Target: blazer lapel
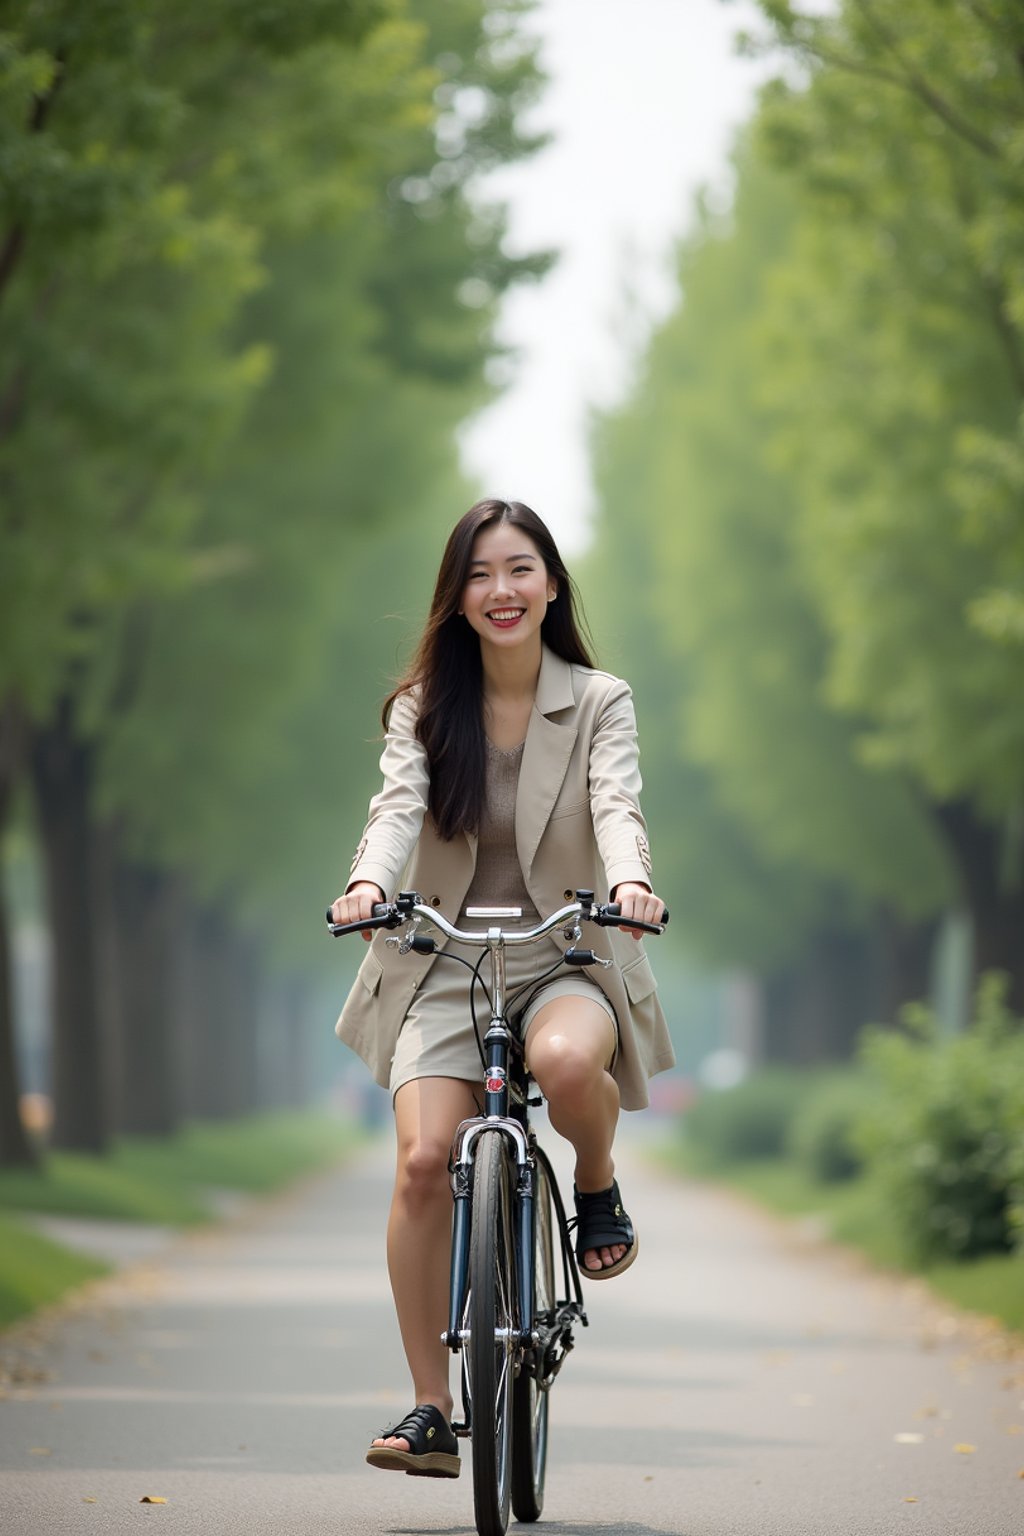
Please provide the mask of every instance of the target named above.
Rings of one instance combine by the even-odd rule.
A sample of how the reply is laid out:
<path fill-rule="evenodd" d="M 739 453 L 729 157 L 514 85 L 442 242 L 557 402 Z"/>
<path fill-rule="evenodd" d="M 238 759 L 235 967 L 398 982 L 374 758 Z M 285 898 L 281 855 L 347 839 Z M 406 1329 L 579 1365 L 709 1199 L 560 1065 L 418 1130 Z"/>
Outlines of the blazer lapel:
<path fill-rule="evenodd" d="M 559 722 L 556 717 L 561 713 L 575 708 L 570 665 L 544 647 L 536 697 L 527 733 L 520 773 L 515 818 L 517 852 L 524 875 L 528 875 L 540 841 L 563 783 L 578 733 L 575 725 Z"/>

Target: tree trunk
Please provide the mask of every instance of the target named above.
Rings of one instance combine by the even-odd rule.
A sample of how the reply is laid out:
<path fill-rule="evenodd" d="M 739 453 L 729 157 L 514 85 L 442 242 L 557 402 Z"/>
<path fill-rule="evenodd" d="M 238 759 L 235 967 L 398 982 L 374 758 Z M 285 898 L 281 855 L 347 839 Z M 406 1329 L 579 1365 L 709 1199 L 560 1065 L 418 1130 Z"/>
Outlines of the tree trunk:
<path fill-rule="evenodd" d="M 884 1024 L 895 1024 L 903 1007 L 911 1002 L 927 1002 L 933 989 L 931 970 L 935 946 L 940 928 L 940 918 L 913 921 L 902 918 L 888 910 L 880 912 L 876 930 L 877 937 L 878 969 L 877 999 L 873 1011 L 873 1021 Z"/>
<path fill-rule="evenodd" d="M 257 941 L 231 932 L 228 948 L 229 958 L 224 1008 L 230 1036 L 231 1078 L 231 1113 L 238 1115 L 252 1114 L 260 1105 L 260 997 L 264 974 Z"/>
<path fill-rule="evenodd" d="M 269 1109 L 302 1108 L 308 1100 L 308 1085 L 310 1073 L 306 1015 L 308 1003 L 308 985 L 300 978 L 290 975 L 266 982 L 261 1012 L 261 1041 L 259 1081 L 261 1107 Z"/>
<path fill-rule="evenodd" d="M 0 867 L 0 1166 L 32 1167 L 38 1162 L 36 1150 L 24 1127 L 20 1112 L 20 1084 L 17 1059 L 11 956 L 10 930 L 4 884 Z M 10 702 L 0 714 L 0 838 L 6 824 L 22 759 L 23 725 L 19 710 Z"/>
<path fill-rule="evenodd" d="M 1024 881 L 1019 870 L 1005 872 L 1001 831 L 980 819 L 967 800 L 936 805 L 934 814 L 953 855 L 973 929 L 975 978 L 991 970 L 1003 971 L 1009 979 L 1009 1004 L 1018 1014 L 1024 1014 Z"/>
<path fill-rule="evenodd" d="M 53 1145 L 70 1149 L 102 1153 L 107 1143 L 107 1115 L 103 1063 L 104 1042 L 98 1009 L 89 816 L 92 753 L 74 734 L 70 699 L 63 698 L 48 726 L 32 731 L 30 757 L 44 859 L 54 969 L 52 1034 L 54 1103 Z"/>
<path fill-rule="evenodd" d="M 869 1019 L 872 1007 L 872 969 L 868 936 L 853 930 L 829 928 L 816 932 L 801 958 L 792 966 L 766 979 L 764 990 L 764 1045 L 766 1061 L 804 1066 L 848 1059 L 854 1050 L 858 1032 Z"/>
<path fill-rule="evenodd" d="M 178 1064 L 173 1042 L 170 993 L 172 976 L 171 955 L 178 906 L 173 881 L 162 872 L 130 861 L 117 854 L 116 843 L 111 872 L 114 930 L 110 942 L 116 961 L 117 1020 L 118 1026 L 117 1070 L 113 1103 L 116 1129 L 129 1134 L 170 1136 L 177 1129 L 179 1118 Z"/>
<path fill-rule="evenodd" d="M 255 1043 L 249 1023 L 246 970 L 240 959 L 240 942 L 220 912 L 206 910 L 196 923 L 192 948 L 192 978 L 187 1005 L 190 1015 L 190 1102 L 199 1118 L 231 1118 L 247 1112 L 255 1106 Z"/>

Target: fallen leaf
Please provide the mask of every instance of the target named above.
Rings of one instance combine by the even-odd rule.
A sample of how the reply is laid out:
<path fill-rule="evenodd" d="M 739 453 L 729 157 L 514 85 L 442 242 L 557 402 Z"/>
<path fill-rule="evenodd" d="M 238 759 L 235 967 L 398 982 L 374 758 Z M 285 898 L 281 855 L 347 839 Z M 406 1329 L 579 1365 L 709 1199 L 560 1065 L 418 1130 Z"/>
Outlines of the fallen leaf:
<path fill-rule="evenodd" d="M 968 1455 L 974 1454 L 977 1449 L 975 1445 L 961 1442 L 956 1444 L 954 1447 L 955 1452 L 959 1454 Z"/>
<path fill-rule="evenodd" d="M 52 1455 L 52 1448 L 44 1447 L 31 1447 L 29 1454 L 39 1456 L 48 1456 Z"/>
<path fill-rule="evenodd" d="M 1014 1436 L 1024 1434 L 1024 1425 L 1018 1424 L 1012 1424 L 1008 1426 L 1007 1433 Z"/>
<path fill-rule="evenodd" d="M 645 1482 L 651 1482 L 654 1480 L 653 1475 L 647 1475 L 643 1478 Z"/>
<path fill-rule="evenodd" d="M 910 1503 L 914 1503 L 918 1502 L 917 1496 L 904 1496 L 902 1502 Z"/>
<path fill-rule="evenodd" d="M 92 1504 L 98 1502 L 98 1499 L 94 1496 L 83 1496 L 82 1501 L 83 1502 Z"/>
<path fill-rule="evenodd" d="M 814 1405 L 814 1397 L 808 1394 L 795 1394 L 790 1398 L 793 1405 L 801 1407 L 809 1407 Z"/>
<path fill-rule="evenodd" d="M 924 1442 L 924 1435 L 919 1433 L 907 1432 L 896 1433 L 894 1437 L 896 1443 L 905 1444 L 920 1444 Z"/>
<path fill-rule="evenodd" d="M 166 1497 L 145 1495 L 138 1502 L 148 1504 L 167 1504 L 168 1501 Z"/>

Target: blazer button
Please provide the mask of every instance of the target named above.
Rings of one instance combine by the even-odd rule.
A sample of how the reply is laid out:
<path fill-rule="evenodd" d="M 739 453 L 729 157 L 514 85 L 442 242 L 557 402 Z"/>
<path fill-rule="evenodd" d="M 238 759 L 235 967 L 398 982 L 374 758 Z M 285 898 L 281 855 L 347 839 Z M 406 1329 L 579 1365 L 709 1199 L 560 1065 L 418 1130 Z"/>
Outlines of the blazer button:
<path fill-rule="evenodd" d="M 441 903 L 441 899 L 439 896 L 435 895 L 431 897 L 431 905 L 436 908 L 440 907 Z"/>

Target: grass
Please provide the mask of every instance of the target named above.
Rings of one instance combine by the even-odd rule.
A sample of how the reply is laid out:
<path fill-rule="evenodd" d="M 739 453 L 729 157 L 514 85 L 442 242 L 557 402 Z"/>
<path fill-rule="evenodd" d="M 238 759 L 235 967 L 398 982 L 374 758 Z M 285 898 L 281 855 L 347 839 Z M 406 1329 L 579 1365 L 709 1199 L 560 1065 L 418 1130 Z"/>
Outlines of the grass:
<path fill-rule="evenodd" d="M 913 1263 L 906 1251 L 896 1219 L 866 1179 L 855 1179 L 839 1184 L 824 1184 L 814 1179 L 792 1160 L 785 1158 L 737 1163 L 713 1170 L 699 1163 L 685 1146 L 674 1145 L 665 1154 L 670 1165 L 689 1174 L 725 1183 L 773 1210 L 786 1216 L 812 1216 L 821 1220 L 830 1239 L 854 1247 L 880 1267 L 921 1275 L 936 1294 L 964 1309 L 993 1318 L 1024 1334 L 1024 1253 L 988 1255 L 979 1259 L 919 1266 Z"/>
<path fill-rule="evenodd" d="M 57 1151 L 47 1156 L 40 1171 L 0 1170 L 0 1209 L 108 1218 L 178 1226 L 201 1222 L 210 1216 L 205 1189 L 223 1188 L 256 1194 L 273 1191 L 300 1175 L 339 1160 L 352 1145 L 353 1130 L 324 1114 L 281 1112 L 231 1122 L 192 1124 L 173 1137 L 156 1139 L 136 1137 L 120 1139 L 105 1156 Z"/>
<path fill-rule="evenodd" d="M 74 1253 L 5 1217 L 0 1217 L 0 1328 L 5 1327 L 19 1317 L 57 1299 L 68 1290 L 107 1272 L 109 1267 L 95 1259 Z"/>
<path fill-rule="evenodd" d="M 339 1162 L 353 1146 L 359 1134 L 356 1129 L 317 1112 L 272 1112 L 233 1122 L 193 1124 L 171 1138 L 122 1138 L 103 1156 L 66 1152 L 49 1153 L 39 1171 L 0 1170 L 0 1326 L 55 1300 L 72 1287 L 109 1269 L 31 1231 L 3 1212 L 27 1211 L 184 1227 L 211 1219 L 209 1191 L 216 1188 L 255 1194 L 271 1193 L 300 1176 Z"/>

